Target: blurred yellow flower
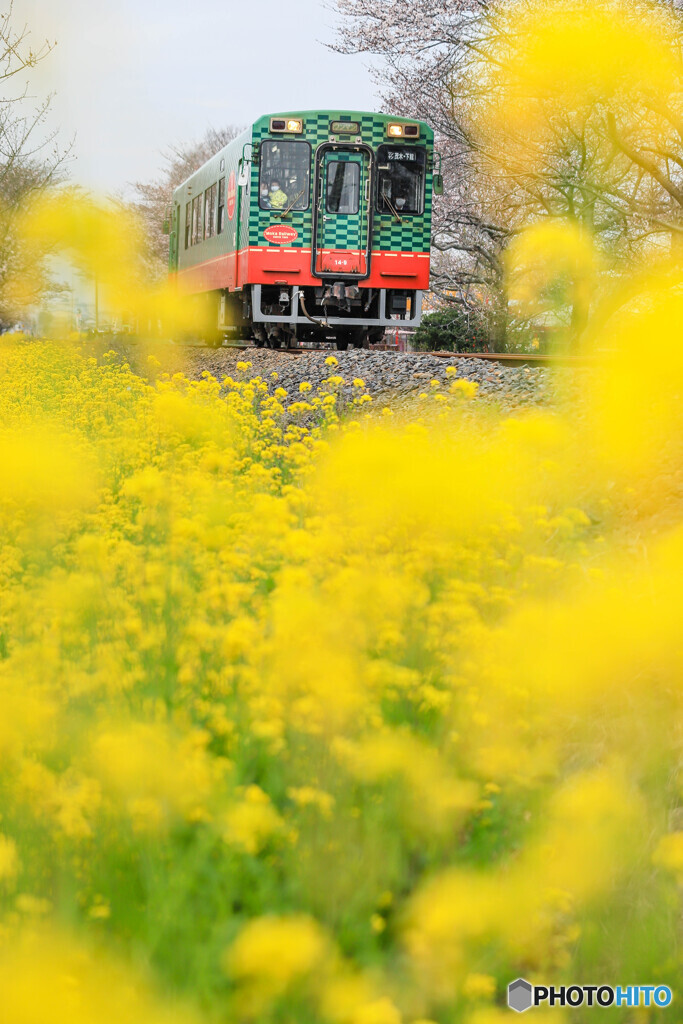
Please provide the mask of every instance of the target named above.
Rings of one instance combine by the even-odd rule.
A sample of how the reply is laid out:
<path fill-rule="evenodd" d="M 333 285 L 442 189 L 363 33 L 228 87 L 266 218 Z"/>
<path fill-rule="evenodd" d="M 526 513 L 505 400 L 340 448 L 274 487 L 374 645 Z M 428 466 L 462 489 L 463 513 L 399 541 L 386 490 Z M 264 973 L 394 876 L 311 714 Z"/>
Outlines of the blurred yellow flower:
<path fill-rule="evenodd" d="M 0 884 L 7 884 L 15 879 L 20 869 L 20 863 L 16 844 L 13 839 L 0 834 Z"/>
<path fill-rule="evenodd" d="M 469 999 L 491 999 L 495 996 L 496 988 L 496 981 L 494 977 L 490 975 L 475 973 L 471 973 L 465 977 L 462 990 L 464 996 Z"/>
<path fill-rule="evenodd" d="M 665 835 L 661 838 L 654 852 L 652 859 L 655 865 L 675 874 L 679 880 L 683 882 L 683 830 Z"/>
<path fill-rule="evenodd" d="M 329 942 L 321 927 L 311 918 L 304 915 L 268 916 L 255 919 L 246 925 L 226 953 L 223 961 L 225 969 L 232 978 L 243 984 L 255 985 L 270 997 L 282 994 L 290 984 L 319 970 L 330 954 Z"/>
<path fill-rule="evenodd" d="M 352 1018 L 352 1024 L 401 1024 L 402 1018 L 400 1012 L 392 1001 L 388 997 L 383 997 L 367 1004 L 360 1006 Z"/>
<path fill-rule="evenodd" d="M 449 389 L 449 392 L 454 395 L 466 398 L 473 398 L 477 393 L 479 386 L 477 382 L 463 379 L 458 379 L 452 383 Z"/>
<path fill-rule="evenodd" d="M 283 821 L 273 806 L 268 796 L 256 784 L 246 788 L 242 799 L 237 801 L 225 811 L 222 817 L 222 830 L 225 841 L 253 855 L 259 852 L 270 838 L 283 830 Z"/>

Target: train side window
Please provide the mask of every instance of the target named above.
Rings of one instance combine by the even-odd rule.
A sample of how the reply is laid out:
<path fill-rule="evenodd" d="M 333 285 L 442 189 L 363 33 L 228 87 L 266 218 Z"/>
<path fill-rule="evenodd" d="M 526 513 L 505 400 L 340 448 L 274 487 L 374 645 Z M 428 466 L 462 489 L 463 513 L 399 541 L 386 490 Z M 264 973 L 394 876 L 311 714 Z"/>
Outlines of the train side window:
<path fill-rule="evenodd" d="M 217 225 L 217 234 L 221 234 L 223 232 L 225 221 L 225 178 L 222 176 L 218 184 L 218 190 Z"/>
<path fill-rule="evenodd" d="M 345 161 L 328 161 L 327 168 L 326 206 L 328 212 L 340 214 L 357 214 L 359 209 L 360 181 L 360 166 L 357 162 Z"/>
<path fill-rule="evenodd" d="M 185 249 L 189 248 L 191 237 L 191 204 L 187 202 L 185 209 L 185 219 L 184 242 Z"/>
<path fill-rule="evenodd" d="M 311 148 L 308 142 L 279 139 L 277 140 L 265 140 L 260 146 L 260 161 L 259 204 L 261 209 L 281 209 L 304 210 L 308 208 L 310 200 L 310 178 Z"/>
<path fill-rule="evenodd" d="M 215 225 L 217 186 L 216 183 L 205 191 L 204 202 L 204 238 L 211 238 L 215 233 Z"/>
<path fill-rule="evenodd" d="M 192 229 L 191 244 L 197 244 L 201 241 L 202 235 L 202 203 L 203 195 L 193 197 L 192 204 Z"/>
<path fill-rule="evenodd" d="M 425 148 L 399 145 L 394 146 L 380 145 L 378 149 L 378 167 L 377 210 L 381 212 L 396 212 L 401 216 L 407 214 L 421 214 L 424 210 L 426 155 Z"/>

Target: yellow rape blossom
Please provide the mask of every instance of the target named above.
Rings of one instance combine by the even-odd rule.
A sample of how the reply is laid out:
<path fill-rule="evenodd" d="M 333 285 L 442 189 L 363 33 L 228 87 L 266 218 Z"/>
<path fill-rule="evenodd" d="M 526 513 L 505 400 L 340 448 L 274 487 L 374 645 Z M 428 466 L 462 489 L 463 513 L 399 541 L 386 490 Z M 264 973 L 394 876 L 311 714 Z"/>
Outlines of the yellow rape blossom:
<path fill-rule="evenodd" d="M 257 985 L 269 997 L 277 996 L 286 990 L 290 984 L 319 970 L 329 955 L 328 941 L 321 927 L 312 918 L 302 915 L 287 916 L 269 916 L 256 919 L 245 926 L 224 956 L 224 966 L 229 976 L 243 984 Z"/>
<path fill-rule="evenodd" d="M 665 835 L 661 838 L 653 855 L 653 863 L 675 874 L 679 880 L 683 880 L 683 830 Z"/>
<path fill-rule="evenodd" d="M 14 880 L 19 871 L 20 863 L 16 843 L 9 837 L 0 834 L 0 884 L 6 884 Z"/>
<path fill-rule="evenodd" d="M 450 393 L 454 395 L 466 398 L 471 398 L 475 396 L 479 388 L 478 382 L 470 381 L 460 379 L 453 382 L 449 389 Z"/>
<path fill-rule="evenodd" d="M 198 1024 L 198 1017 L 188 1009 L 172 1003 L 167 1004 L 155 996 L 148 983 L 106 956 L 96 947 L 90 949 L 74 941 L 71 935 L 47 930 L 21 933 L 17 942 L 10 945 L 4 942 L 0 951 L 0 988 L 3 994 L 3 1012 L 8 1022 L 36 1022 L 51 1019 L 68 1021 L 72 1024 L 120 1024 L 124 1020 L 129 1024 Z"/>
<path fill-rule="evenodd" d="M 227 843 L 252 854 L 258 853 L 269 839 L 283 830 L 283 820 L 274 808 L 266 793 L 254 784 L 245 789 L 242 799 L 239 799 L 224 812 L 222 819 L 222 830 L 224 839 Z"/>

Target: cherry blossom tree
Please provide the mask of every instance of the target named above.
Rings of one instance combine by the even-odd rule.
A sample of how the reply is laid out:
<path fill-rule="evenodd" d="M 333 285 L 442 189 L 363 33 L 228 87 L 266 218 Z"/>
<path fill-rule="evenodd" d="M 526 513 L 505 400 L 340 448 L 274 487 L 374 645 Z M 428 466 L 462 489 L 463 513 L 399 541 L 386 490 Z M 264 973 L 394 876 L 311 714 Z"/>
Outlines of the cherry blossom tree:
<path fill-rule="evenodd" d="M 164 155 L 164 166 L 160 176 L 150 181 L 133 183 L 134 197 L 133 206 L 143 220 L 148 246 L 148 261 L 153 274 L 159 277 L 166 273 L 168 262 L 168 236 L 163 233 L 163 223 L 171 206 L 173 193 L 177 187 L 213 155 L 240 134 L 243 129 L 232 124 L 220 129 L 209 128 L 199 141 L 171 146 Z"/>
<path fill-rule="evenodd" d="M 366 53 L 374 59 L 373 72 L 386 110 L 426 121 L 433 127 L 445 185 L 445 195 L 434 199 L 432 250 L 432 286 L 436 294 L 469 308 L 488 304 L 499 334 L 504 330 L 505 310 L 502 255 L 509 229 L 488 200 L 485 178 L 479 173 L 477 149 L 466 120 L 472 97 L 464 86 L 473 50 L 484 32 L 491 5 L 485 0 L 392 0 L 337 0 L 336 8 L 343 18 L 333 49 L 343 53 Z"/>
<path fill-rule="evenodd" d="M 543 132 L 530 135 L 526 124 L 496 117 L 507 101 L 499 79 L 501 62 L 523 70 L 524 45 L 519 39 L 525 15 L 540 6 L 532 0 L 443 0 L 336 0 L 336 10 L 344 17 L 334 48 L 345 53 L 363 52 L 371 56 L 384 103 L 392 112 L 424 119 L 434 126 L 443 161 L 446 196 L 435 201 L 433 239 L 435 288 L 466 305 L 487 295 L 498 311 L 500 324 L 504 327 L 506 306 L 502 255 L 511 236 L 525 224 L 543 217 L 567 218 L 584 226 L 617 264 L 640 256 L 657 236 L 683 235 L 683 164 L 678 153 L 683 132 L 683 79 L 648 100 L 647 90 L 611 95 L 573 110 L 551 98 L 546 104 L 539 96 L 536 111 L 545 119 Z M 630 18 L 636 42 L 638 25 L 660 14 L 668 17 L 662 33 L 662 59 L 667 61 L 667 50 L 680 49 L 680 0 L 614 0 L 615 13 Z M 560 59 L 553 73 L 561 81 L 564 70 Z M 495 128 L 480 129 L 487 117 Z M 554 22 L 545 11 L 549 32 Z"/>

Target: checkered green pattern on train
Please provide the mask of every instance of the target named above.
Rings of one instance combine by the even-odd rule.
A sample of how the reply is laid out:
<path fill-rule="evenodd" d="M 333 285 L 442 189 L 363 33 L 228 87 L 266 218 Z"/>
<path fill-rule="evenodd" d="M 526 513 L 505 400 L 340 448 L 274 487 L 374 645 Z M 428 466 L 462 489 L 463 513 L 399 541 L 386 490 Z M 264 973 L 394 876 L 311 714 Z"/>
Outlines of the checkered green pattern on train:
<path fill-rule="evenodd" d="M 297 117 L 303 116 L 304 124 L 304 132 L 300 137 L 310 142 L 314 146 L 328 140 L 330 136 L 330 122 L 347 116 L 361 125 L 361 137 L 363 142 L 375 148 L 386 140 L 385 127 L 389 117 L 372 113 L 358 113 L 342 114 L 332 111 L 318 111 L 281 115 Z M 271 138 L 270 115 L 254 125 L 254 141 L 258 142 L 265 138 Z M 288 135 L 283 136 L 290 139 L 295 139 L 300 136 Z M 354 133 L 352 142 L 356 137 Z"/>
<path fill-rule="evenodd" d="M 365 229 L 362 229 L 360 215 L 335 215 L 334 220 L 324 223 L 324 232 L 320 232 L 319 246 L 324 249 L 338 249 L 357 250 L 365 247 Z"/>
<path fill-rule="evenodd" d="M 386 126 L 392 119 L 390 115 L 362 112 L 317 111 L 313 112 L 289 112 L 268 116 L 255 123 L 253 134 L 254 145 L 271 136 L 270 128 L 270 116 L 303 117 L 305 130 L 300 138 L 310 143 L 314 152 L 317 145 L 328 140 L 330 135 L 330 122 L 346 116 L 360 123 L 362 142 L 376 148 L 387 141 Z M 432 176 L 428 169 L 424 214 L 404 217 L 399 224 L 395 217 L 375 210 L 372 237 L 372 249 L 399 252 L 429 252 L 431 242 Z M 262 233 L 274 223 L 280 223 L 280 217 L 273 217 L 270 211 L 260 209 L 258 201 L 258 165 L 254 164 L 252 175 L 249 218 L 249 245 L 256 246 L 267 244 Z M 359 216 L 335 216 L 335 229 L 325 233 L 324 248 L 359 248 Z M 291 211 L 283 222 L 297 230 L 298 238 L 287 245 L 292 248 L 311 247 L 313 210 L 310 205 L 307 211 Z M 434 134 L 428 129 L 421 140 L 431 149 Z M 287 135 L 290 139 L 298 137 Z"/>
<path fill-rule="evenodd" d="M 430 247 L 431 201 L 425 207 L 424 215 L 404 215 L 399 223 L 393 214 L 376 212 L 373 228 L 373 248 L 390 251 L 403 252 L 428 252 Z"/>
<path fill-rule="evenodd" d="M 272 212 L 267 210 L 261 210 L 258 205 L 258 198 L 252 200 L 251 213 L 249 221 L 249 246 L 263 246 L 268 244 L 262 233 L 270 226 L 282 224 L 296 229 L 298 233 L 298 238 L 291 242 L 287 242 L 287 248 L 311 247 L 312 217 L 312 212 L 310 208 L 306 211 L 291 211 L 284 220 L 279 216 L 273 216 Z"/>

